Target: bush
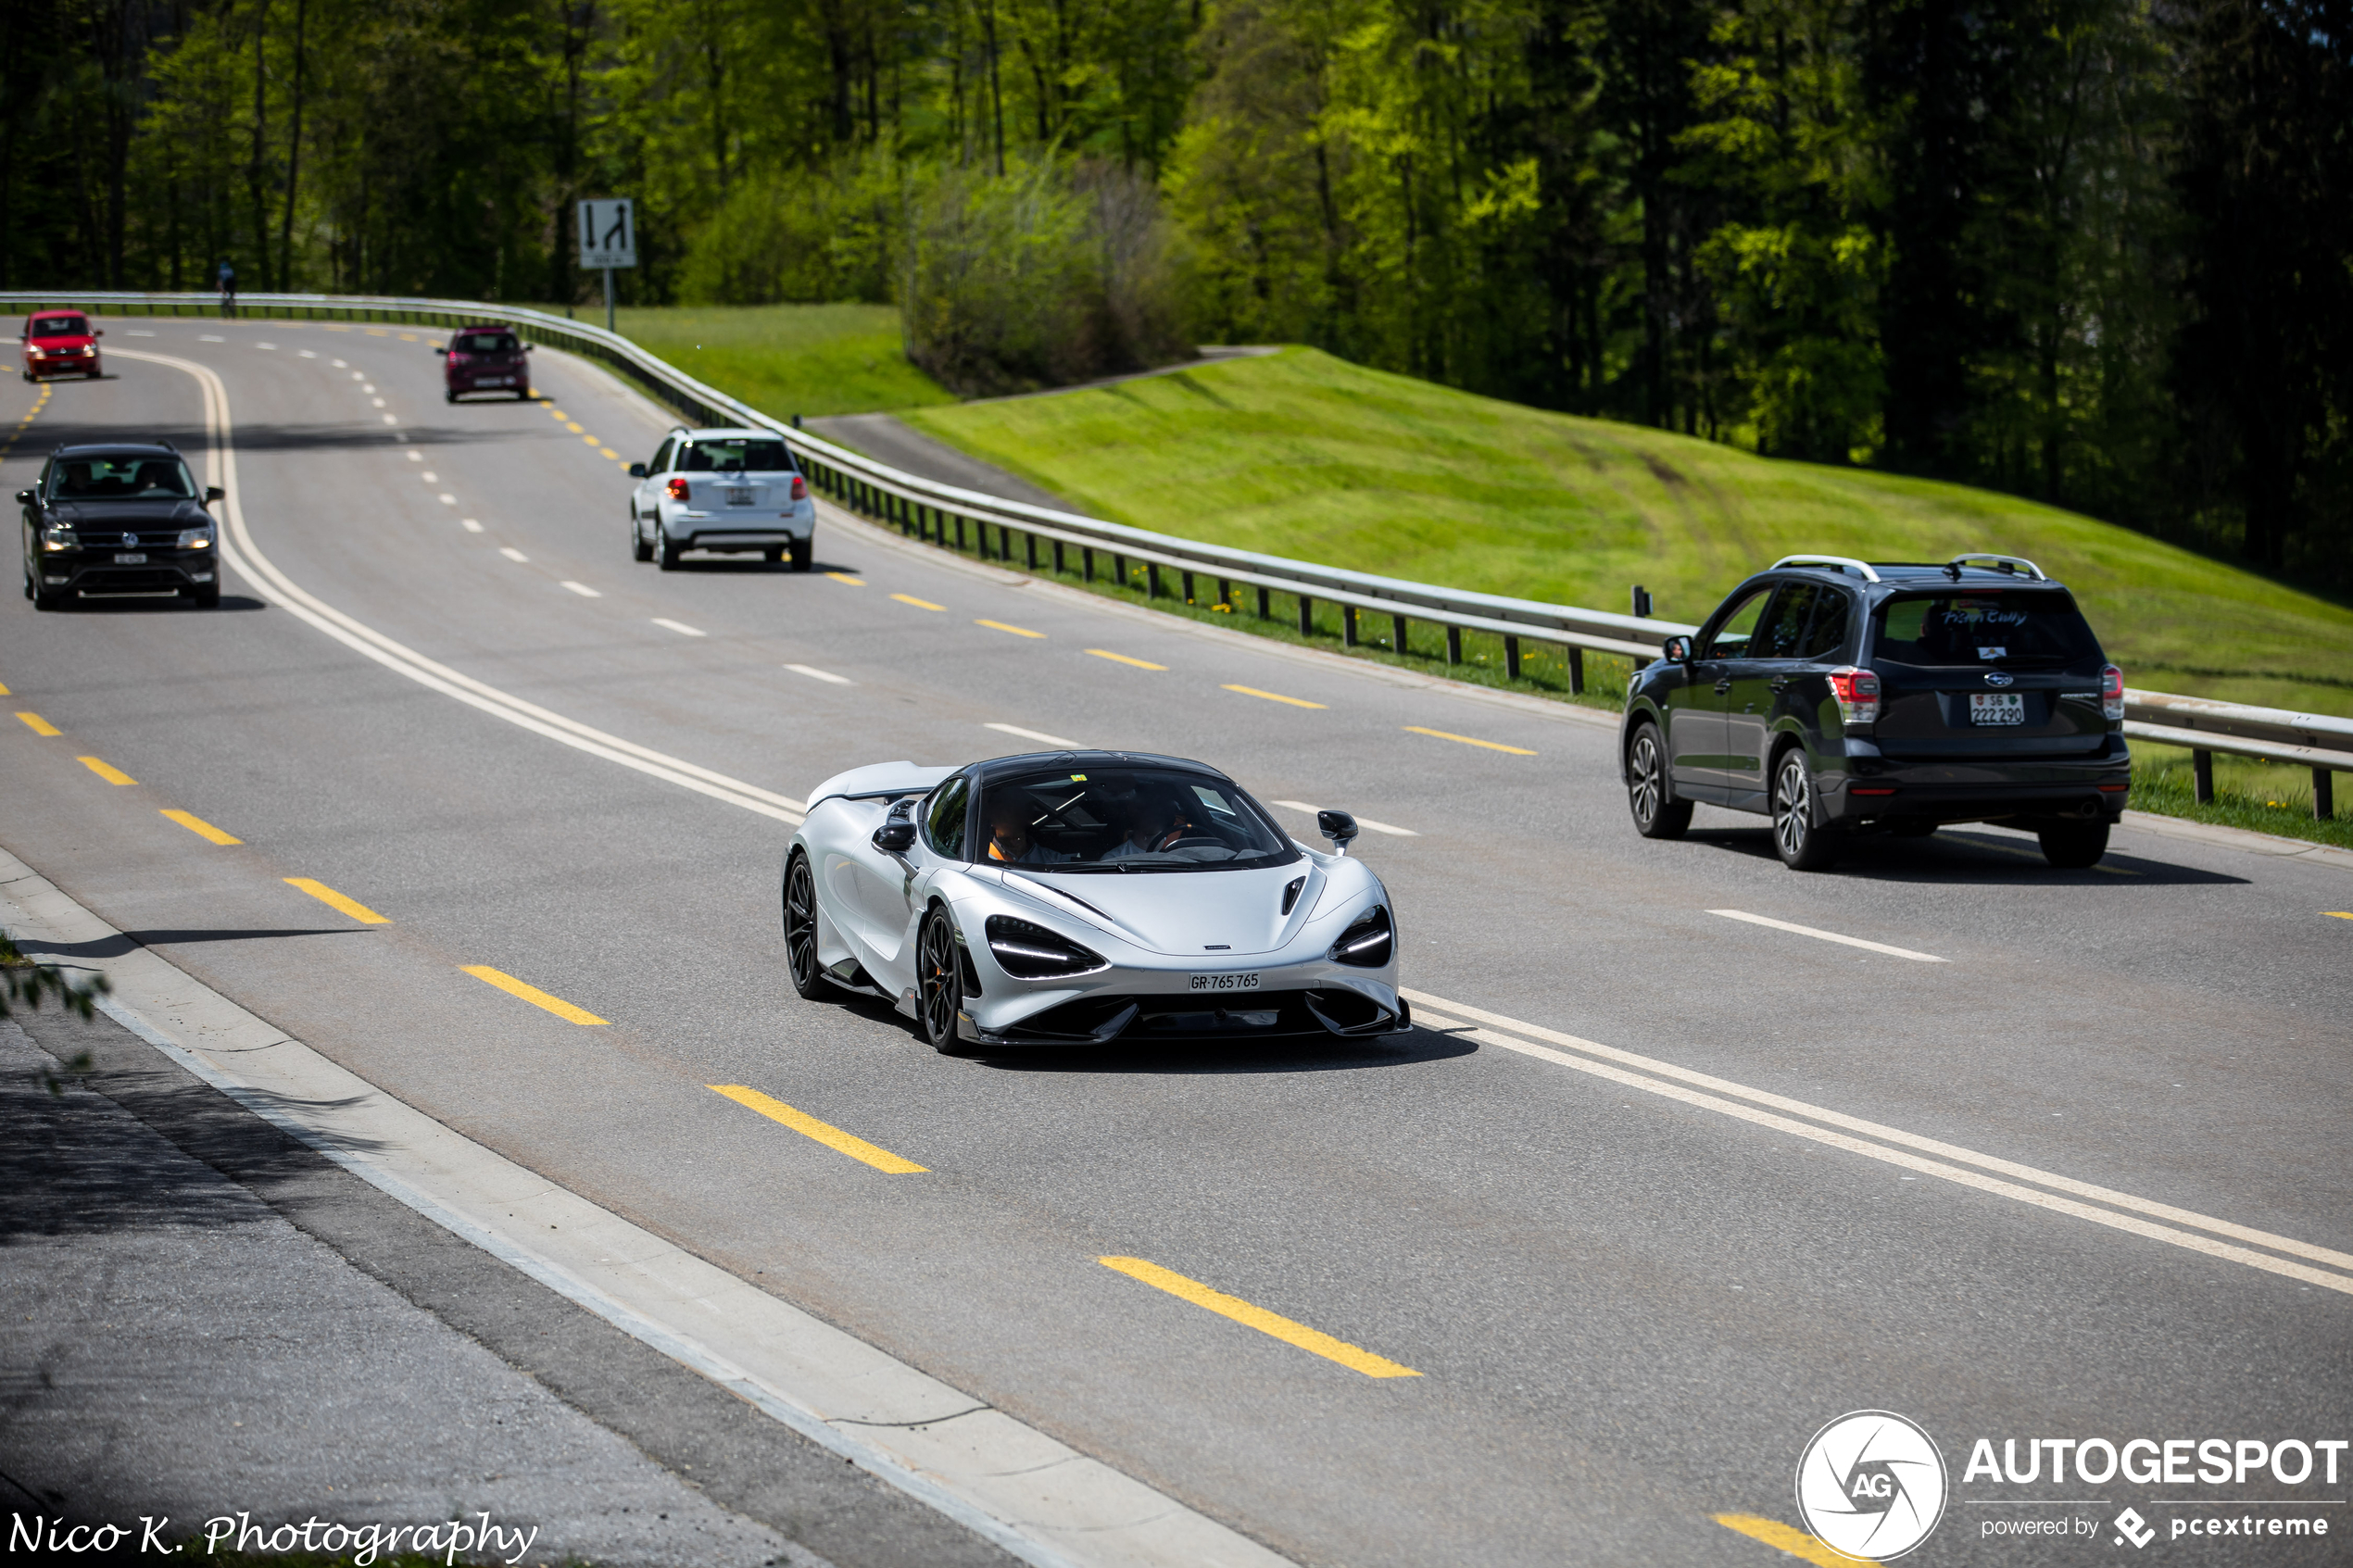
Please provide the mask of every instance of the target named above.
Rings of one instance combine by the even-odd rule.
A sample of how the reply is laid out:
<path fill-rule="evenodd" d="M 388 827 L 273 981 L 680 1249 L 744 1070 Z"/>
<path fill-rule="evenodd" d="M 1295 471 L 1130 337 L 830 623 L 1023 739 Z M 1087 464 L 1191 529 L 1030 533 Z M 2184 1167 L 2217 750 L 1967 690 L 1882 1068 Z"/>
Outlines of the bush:
<path fill-rule="evenodd" d="M 936 169 L 911 194 L 900 275 L 909 358 L 944 384 L 966 396 L 1013 393 L 1124 373 L 1191 357 L 1193 350 L 1184 332 L 1177 245 L 1151 184 L 1131 172 L 1105 164 L 1051 160 L 1013 168 L 1001 178 L 969 169 Z"/>
<path fill-rule="evenodd" d="M 900 170 L 887 157 L 872 155 L 841 162 L 829 170 L 786 170 L 739 182 L 710 224 L 694 238 L 682 270 L 678 296 L 684 304 L 750 305 L 827 302 L 888 303 L 892 296 L 892 258 L 901 207 Z"/>

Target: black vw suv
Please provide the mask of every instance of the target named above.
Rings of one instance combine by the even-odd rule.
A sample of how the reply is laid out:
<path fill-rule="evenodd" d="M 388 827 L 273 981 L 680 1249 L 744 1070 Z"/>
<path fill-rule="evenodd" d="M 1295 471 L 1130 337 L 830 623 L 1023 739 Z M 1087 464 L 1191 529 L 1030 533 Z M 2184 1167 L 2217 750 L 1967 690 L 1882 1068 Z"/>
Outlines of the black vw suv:
<path fill-rule="evenodd" d="M 2034 831 L 2052 866 L 2083 868 L 2098 861 L 2130 790 L 2122 671 L 2108 661 L 2068 591 L 2021 558 L 1967 554 L 1943 565 L 1869 563 L 1835 556 L 1791 556 L 1739 585 L 1692 637 L 1668 637 L 1661 659 L 1635 673 L 1621 729 L 1621 767 L 1637 831 L 1655 839 L 1681 836 L 1697 801 L 1771 816 L 1779 855 L 1793 870 L 1818 871 L 1833 863 L 1843 839 L 1873 832 L 1923 837 L 1947 822 L 1996 822 Z"/>
<path fill-rule="evenodd" d="M 42 609 L 53 608 L 79 596 L 180 596 L 206 607 L 218 607 L 220 595 L 216 527 L 207 506 L 223 495 L 218 486 L 198 491 L 178 451 L 167 443 L 67 445 L 53 452 L 36 486 L 15 494 L 22 510 L 24 592 Z"/>

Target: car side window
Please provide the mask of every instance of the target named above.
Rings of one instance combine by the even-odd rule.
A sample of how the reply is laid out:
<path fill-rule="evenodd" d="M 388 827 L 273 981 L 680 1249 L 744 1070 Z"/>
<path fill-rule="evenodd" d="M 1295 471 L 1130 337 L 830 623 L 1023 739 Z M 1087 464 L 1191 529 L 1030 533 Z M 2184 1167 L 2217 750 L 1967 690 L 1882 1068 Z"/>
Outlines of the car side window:
<path fill-rule="evenodd" d="M 969 785 L 968 778 L 959 777 L 950 781 L 933 796 L 925 815 L 924 834 L 927 845 L 937 854 L 952 859 L 963 859 Z"/>
<path fill-rule="evenodd" d="M 675 443 L 673 439 L 666 438 L 648 466 L 648 475 L 657 475 L 667 471 L 669 461 Z"/>
<path fill-rule="evenodd" d="M 1802 644 L 1793 657 L 1803 660 L 1818 661 L 1830 659 L 1844 645 L 1852 615 L 1853 600 L 1849 595 L 1826 587 L 1819 590 L 1817 606 Z"/>
<path fill-rule="evenodd" d="M 1769 584 L 1755 590 L 1741 600 L 1720 622 L 1699 657 L 1711 659 L 1747 657 L 1755 633 L 1773 587 Z"/>
<path fill-rule="evenodd" d="M 1821 590 L 1815 583 L 1798 583 L 1784 585 L 1773 600 L 1771 608 L 1752 642 L 1749 657 L 1774 659 L 1797 659 Z"/>

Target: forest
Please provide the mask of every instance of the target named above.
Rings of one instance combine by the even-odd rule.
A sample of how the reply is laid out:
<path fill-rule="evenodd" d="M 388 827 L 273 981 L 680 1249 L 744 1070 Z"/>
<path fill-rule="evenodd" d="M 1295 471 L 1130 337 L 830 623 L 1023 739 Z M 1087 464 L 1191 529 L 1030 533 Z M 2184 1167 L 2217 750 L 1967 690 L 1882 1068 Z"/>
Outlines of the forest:
<path fill-rule="evenodd" d="M 1776 456 L 1944 478 L 2055 502 L 2338 594 L 2353 589 L 2353 0 L 9 0 L 0 26 L 0 288 L 207 289 L 224 260 L 245 289 L 418 294 L 568 306 L 597 297 L 573 258 L 571 204 L 586 195 L 637 199 L 641 267 L 620 279 L 631 304 L 867 300 L 900 306 L 910 358 L 962 394 L 1042 386 L 1183 358 L 1197 342 L 1307 342 L 1355 361 L 1524 403 L 1670 429 Z"/>

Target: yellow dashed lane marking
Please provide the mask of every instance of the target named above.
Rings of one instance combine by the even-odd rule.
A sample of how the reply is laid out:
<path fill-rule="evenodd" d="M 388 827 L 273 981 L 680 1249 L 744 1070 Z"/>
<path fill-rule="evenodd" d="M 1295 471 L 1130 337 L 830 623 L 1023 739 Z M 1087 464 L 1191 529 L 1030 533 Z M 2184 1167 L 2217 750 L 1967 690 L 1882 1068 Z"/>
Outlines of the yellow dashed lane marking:
<path fill-rule="evenodd" d="M 946 607 L 902 593 L 895 593 L 889 596 L 897 601 L 927 610 L 943 612 Z"/>
<path fill-rule="evenodd" d="M 850 585 L 861 586 L 866 585 L 863 580 L 848 573 L 839 571 L 829 571 L 824 574 L 830 579 Z"/>
<path fill-rule="evenodd" d="M 1483 748 L 1521 756 L 1539 755 L 1534 750 L 1476 738 L 1420 726 L 1403 726 L 1405 731 Z"/>
<path fill-rule="evenodd" d="M 1046 638 L 1046 633 L 1019 627 L 993 620 L 977 619 L 975 624 L 1027 638 L 1041 639 Z"/>
<path fill-rule="evenodd" d="M 1166 671 L 1168 666 L 1099 648 L 1090 648 L 1084 651 L 1090 655 L 1148 671 Z"/>
<path fill-rule="evenodd" d="M 2353 920 L 2353 911 L 2324 911 L 2324 913 L 2333 918 Z"/>
<path fill-rule="evenodd" d="M 104 781 L 114 785 L 133 785 L 136 781 L 96 757 L 84 755 L 76 759 Z"/>
<path fill-rule="evenodd" d="M 1228 684 L 1224 685 L 1223 689 L 1264 699 L 1304 709 L 1325 709 L 1327 705 L 1280 695 L 1244 685 Z"/>
<path fill-rule="evenodd" d="M 217 845 L 231 846 L 239 845 L 242 841 L 189 812 L 180 809 L 165 809 L 159 813 Z"/>
<path fill-rule="evenodd" d="M 605 1025 L 610 1022 L 489 966 L 470 965 L 462 967 L 465 972 L 576 1024 L 588 1025 Z"/>
<path fill-rule="evenodd" d="M 1145 1260 L 1125 1257 L 1101 1257 L 1098 1262 L 1191 1303 L 1375 1378 L 1421 1376 L 1418 1372 L 1197 1282 Z"/>
<path fill-rule="evenodd" d="M 707 1087 L 827 1147 L 887 1173 L 925 1173 L 926 1169 L 748 1086 L 729 1085 L 711 1085 Z"/>
<path fill-rule="evenodd" d="M 1843 1555 L 1814 1537 L 1763 1516 L 1725 1513 L 1713 1516 L 1718 1524 L 1822 1568 L 1856 1568 L 1857 1560 Z"/>
<path fill-rule="evenodd" d="M 59 736 L 62 732 L 37 714 L 30 711 L 18 711 L 15 716 L 31 728 L 38 736 Z"/>
<path fill-rule="evenodd" d="M 314 879 L 295 877 L 283 878 L 287 884 L 304 892 L 365 925 L 391 923 L 389 919 Z"/>

